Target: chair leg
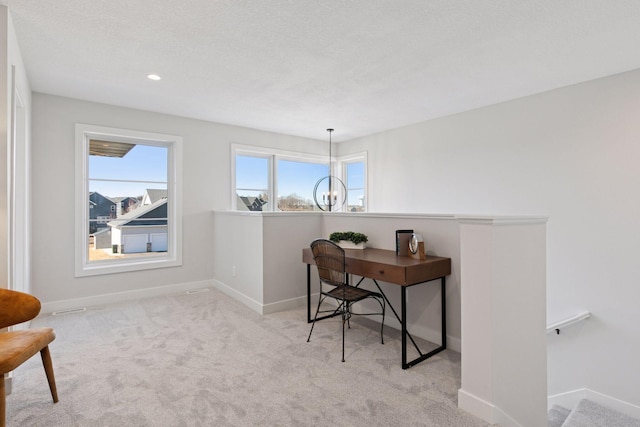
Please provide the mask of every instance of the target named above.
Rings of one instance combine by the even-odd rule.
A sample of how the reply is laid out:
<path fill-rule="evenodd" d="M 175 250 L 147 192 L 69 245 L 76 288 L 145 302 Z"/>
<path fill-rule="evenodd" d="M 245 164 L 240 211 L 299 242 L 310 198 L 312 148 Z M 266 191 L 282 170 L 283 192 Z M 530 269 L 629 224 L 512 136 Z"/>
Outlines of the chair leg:
<path fill-rule="evenodd" d="M 349 312 L 348 311 L 344 311 L 344 307 L 343 306 L 342 321 L 342 362 L 345 362 L 345 356 L 344 358 L 345 348 L 345 322 L 347 322 L 349 318 L 345 315 Z M 347 310 L 348 310 L 348 304 L 347 306 Z"/>
<path fill-rule="evenodd" d="M 314 317 L 307 341 L 308 342 L 310 342 L 310 338 L 315 325 L 316 320 L 318 315 L 321 304 L 323 300 L 322 295 L 319 295 L 318 304 L 316 312 L 314 316 Z"/>
<path fill-rule="evenodd" d="M 0 373 L 0 427 L 5 427 L 6 419 L 6 411 L 5 407 L 6 403 L 5 388 L 5 382 L 4 373 Z"/>
<path fill-rule="evenodd" d="M 54 403 L 58 403 L 58 398 L 56 386 L 55 381 L 54 372 L 52 363 L 50 353 L 48 346 L 47 346 L 40 351 L 49 386 Z"/>
<path fill-rule="evenodd" d="M 384 300 L 383 299 L 382 306 L 382 313 L 381 332 L 381 344 L 384 344 L 383 332 L 385 315 L 385 310 L 386 308 Z"/>

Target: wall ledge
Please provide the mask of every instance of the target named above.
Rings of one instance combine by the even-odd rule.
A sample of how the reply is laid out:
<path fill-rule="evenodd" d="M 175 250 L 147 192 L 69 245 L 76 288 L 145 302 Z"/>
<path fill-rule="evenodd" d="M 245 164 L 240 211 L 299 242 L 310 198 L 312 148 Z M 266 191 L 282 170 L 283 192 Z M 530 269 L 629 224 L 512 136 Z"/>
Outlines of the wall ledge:
<path fill-rule="evenodd" d="M 460 215 L 455 218 L 461 224 L 492 225 L 496 226 L 511 225 L 547 224 L 548 217 L 544 216 L 515 215 L 513 216 L 474 216 Z"/>
<path fill-rule="evenodd" d="M 319 216 L 323 215 L 323 212 L 274 212 L 252 211 L 244 211 L 222 210 L 214 210 L 213 213 L 214 215 L 223 216 L 239 216 L 262 217 L 280 217 L 303 216 Z"/>
<path fill-rule="evenodd" d="M 401 213 L 379 212 L 290 212 L 243 211 L 223 210 L 214 210 L 213 215 L 246 216 L 264 217 L 311 216 L 358 217 L 375 218 L 423 219 L 446 220 L 455 220 L 462 224 L 510 225 L 543 224 L 548 221 L 548 216 L 532 215 L 477 215 L 455 214 L 419 213 Z"/>

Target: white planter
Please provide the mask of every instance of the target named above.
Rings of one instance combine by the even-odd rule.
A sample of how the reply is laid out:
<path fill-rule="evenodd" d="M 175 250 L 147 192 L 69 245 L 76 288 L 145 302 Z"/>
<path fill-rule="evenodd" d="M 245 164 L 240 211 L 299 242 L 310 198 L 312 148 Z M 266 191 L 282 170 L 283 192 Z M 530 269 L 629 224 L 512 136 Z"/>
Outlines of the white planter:
<path fill-rule="evenodd" d="M 350 241 L 340 240 L 338 243 L 339 246 L 344 249 L 364 249 L 366 246 L 366 242 L 363 242 L 356 244 Z"/>

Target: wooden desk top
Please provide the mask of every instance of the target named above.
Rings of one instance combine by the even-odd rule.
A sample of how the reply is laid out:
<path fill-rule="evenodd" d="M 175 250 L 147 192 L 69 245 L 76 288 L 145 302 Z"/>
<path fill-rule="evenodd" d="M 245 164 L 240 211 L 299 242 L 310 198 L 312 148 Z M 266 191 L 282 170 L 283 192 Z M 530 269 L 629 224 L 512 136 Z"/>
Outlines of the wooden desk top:
<path fill-rule="evenodd" d="M 346 272 L 350 274 L 374 279 L 403 286 L 408 286 L 440 278 L 451 274 L 451 259 L 447 258 L 428 255 L 425 260 L 417 260 L 410 257 L 396 256 L 395 251 L 369 248 L 363 249 L 345 249 Z M 311 265 L 315 264 L 312 253 L 310 248 L 304 248 L 302 255 L 303 262 Z"/>

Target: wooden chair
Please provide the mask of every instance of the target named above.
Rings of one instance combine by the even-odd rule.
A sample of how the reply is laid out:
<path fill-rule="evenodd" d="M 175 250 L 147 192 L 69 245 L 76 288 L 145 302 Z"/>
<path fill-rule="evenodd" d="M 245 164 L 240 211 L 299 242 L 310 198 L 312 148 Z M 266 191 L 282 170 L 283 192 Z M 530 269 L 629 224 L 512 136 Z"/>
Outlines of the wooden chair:
<path fill-rule="evenodd" d="M 24 330 L 5 332 L 0 333 L 0 427 L 6 427 L 6 402 L 4 378 L 5 374 L 15 369 L 38 352 L 40 352 L 54 403 L 58 402 L 53 367 L 48 346 L 55 338 L 55 334 L 52 328 L 36 328 Z M 23 293 L 6 289 L 0 289 L 0 329 L 26 322 L 36 317 L 40 311 L 41 307 L 40 301 L 33 296 Z"/>
<path fill-rule="evenodd" d="M 354 315 L 381 315 L 382 319 L 380 332 L 381 336 L 381 343 L 384 344 L 383 333 L 385 310 L 385 301 L 382 294 L 350 285 L 348 281 L 345 265 L 345 250 L 333 242 L 325 239 L 316 239 L 310 244 L 320 281 L 320 293 L 316 312 L 307 341 L 309 342 L 319 313 L 332 313 L 329 317 L 340 315 L 342 319 L 342 362 L 345 362 L 345 322 L 350 327 L 349 319 Z M 365 313 L 352 313 L 351 306 L 355 303 L 369 298 L 376 300 L 380 306 L 381 312 Z M 326 298 L 331 298 L 337 301 L 339 307 L 321 311 L 321 305 Z M 330 289 L 324 289 L 323 284 L 329 285 Z"/>

